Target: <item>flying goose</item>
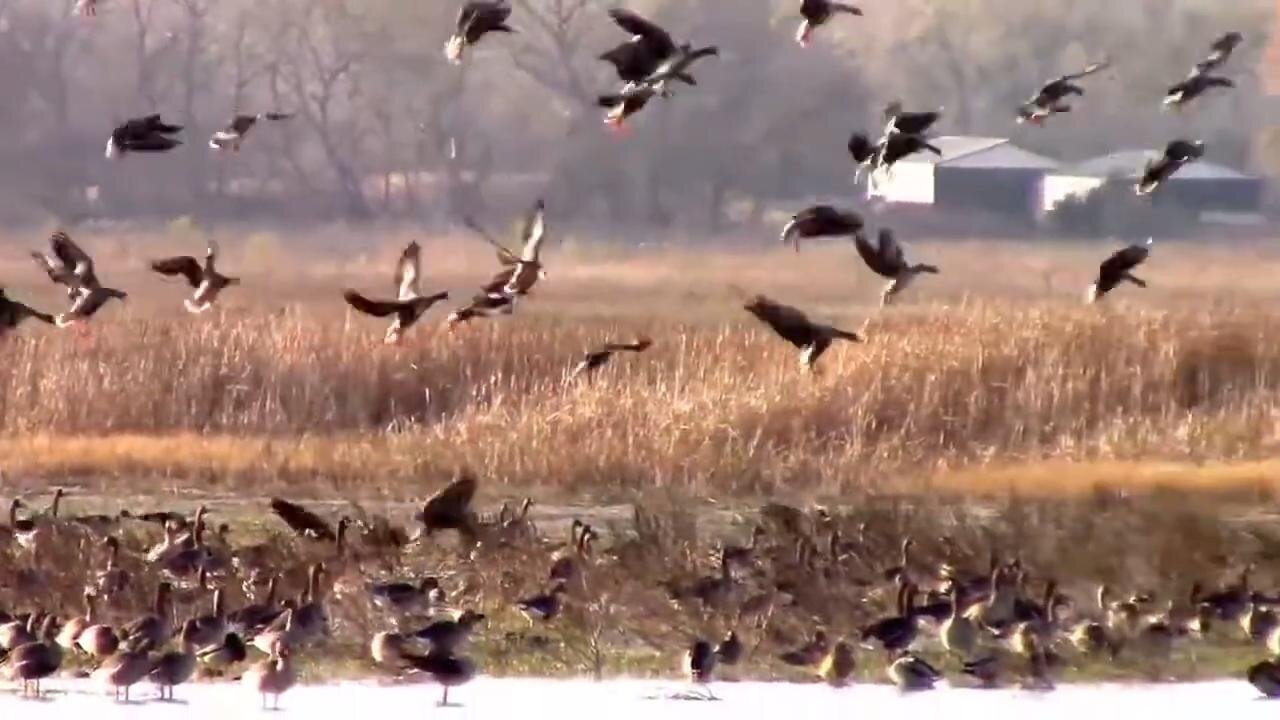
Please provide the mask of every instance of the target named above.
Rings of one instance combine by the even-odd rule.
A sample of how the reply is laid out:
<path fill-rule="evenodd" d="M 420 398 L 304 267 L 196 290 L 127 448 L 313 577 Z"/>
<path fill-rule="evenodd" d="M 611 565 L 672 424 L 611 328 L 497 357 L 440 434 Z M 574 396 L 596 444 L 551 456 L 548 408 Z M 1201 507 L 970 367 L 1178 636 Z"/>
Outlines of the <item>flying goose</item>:
<path fill-rule="evenodd" d="M 615 8 L 608 11 L 610 18 L 625 31 L 633 34 L 631 39 L 602 54 L 598 58 L 613 65 L 621 81 L 638 85 L 655 72 L 661 63 L 676 53 L 677 47 L 670 34 L 658 25 L 635 13 L 623 8 Z M 685 81 L 693 84 L 692 80 Z"/>
<path fill-rule="evenodd" d="M 293 113 L 269 112 L 252 115 L 236 114 L 226 127 L 213 133 L 209 141 L 209 148 L 217 150 L 230 149 L 234 152 L 238 152 L 248 132 L 255 126 L 258 121 L 282 121 L 293 118 Z"/>
<path fill-rule="evenodd" d="M 1100 264 L 1097 278 L 1087 291 L 1087 302 L 1096 302 L 1126 280 L 1142 288 L 1148 287 L 1146 283 L 1132 274 L 1132 270 L 1145 261 L 1148 257 L 1153 240 L 1149 237 L 1144 245 L 1133 244 L 1115 252 Z"/>
<path fill-rule="evenodd" d="M 48 324 L 54 324 L 55 320 L 52 315 L 38 311 L 21 302 L 8 298 L 3 287 L 0 287 L 0 339 L 8 332 L 14 330 L 25 320 L 29 318 L 34 318 Z"/>
<path fill-rule="evenodd" d="M 184 300 L 184 306 L 190 313 L 199 314 L 209 309 L 224 289 L 230 286 L 239 284 L 240 279 L 226 276 L 216 270 L 215 265 L 217 250 L 216 245 L 211 239 L 207 248 L 203 265 L 196 258 L 189 256 L 176 256 L 153 261 L 150 266 L 153 271 L 169 277 L 182 276 L 194 290 L 193 296 Z"/>
<path fill-rule="evenodd" d="M 516 263 L 510 268 L 510 277 L 500 290 L 505 294 L 522 296 L 527 294 L 538 280 L 546 276 L 540 257 L 540 250 L 546 236 L 545 203 L 539 198 L 526 217 L 521 234 L 523 246 Z M 493 292 L 495 287 L 485 287 L 486 291 Z"/>
<path fill-rule="evenodd" d="M 887 171 L 900 160 L 915 153 L 927 151 L 941 157 L 942 153 L 941 149 L 930 143 L 924 136 L 896 132 L 886 135 L 879 143 L 874 143 L 863 133 L 853 133 L 847 144 L 847 149 L 859 167 L 858 175 L 868 168 L 873 172 L 880 170 Z"/>
<path fill-rule="evenodd" d="M 269 504 L 271 511 L 282 520 L 298 535 L 313 539 L 332 542 L 337 540 L 333 530 L 329 524 L 313 512 L 300 505 L 281 498 L 271 498 Z"/>
<path fill-rule="evenodd" d="M 455 33 L 450 37 L 445 46 L 444 53 L 449 62 L 453 64 L 460 64 L 466 48 L 473 46 L 486 34 L 492 32 L 515 33 L 514 29 L 505 24 L 513 9 L 502 0 L 470 0 L 464 4 L 457 17 Z"/>
<path fill-rule="evenodd" d="M 514 309 L 514 298 L 501 292 L 482 292 L 473 296 L 468 304 L 451 312 L 445 322 L 451 333 L 456 326 L 477 318 L 491 317 L 498 313 L 509 314 Z"/>
<path fill-rule="evenodd" d="M 1195 69 L 1199 73 L 1207 73 L 1221 66 L 1227 62 L 1235 50 L 1244 39 L 1242 33 L 1235 31 L 1230 31 L 1217 38 L 1210 46 L 1211 53 L 1202 61 L 1196 64 Z"/>
<path fill-rule="evenodd" d="M 802 47 L 808 47 L 813 32 L 819 27 L 827 23 L 838 13 L 845 13 L 857 16 L 863 15 L 862 10 L 854 6 L 832 0 L 802 0 L 800 12 L 803 19 L 797 31 L 795 38 L 797 43 Z"/>
<path fill-rule="evenodd" d="M 941 111 L 908 112 L 903 110 L 902 102 L 894 101 L 888 104 L 884 111 L 884 117 L 886 124 L 884 135 L 898 134 L 915 135 L 924 135 L 941 117 Z"/>
<path fill-rule="evenodd" d="M 113 129 L 107 144 L 105 154 L 107 158 L 123 158 L 126 154 L 136 152 L 167 152 L 183 143 L 171 136 L 181 131 L 184 127 L 165 123 L 158 113 L 144 117 L 131 119 Z"/>
<path fill-rule="evenodd" d="M 607 343 L 598 349 L 587 352 L 578 364 L 571 371 L 569 376 L 573 378 L 592 375 L 609 362 L 615 353 L 622 352 L 642 353 L 652 346 L 652 340 L 644 337 L 630 343 L 619 343 L 613 342 Z"/>
<path fill-rule="evenodd" d="M 664 97 L 670 96 L 665 86 L 672 80 L 680 80 L 691 85 L 697 84 L 687 70 L 698 60 L 707 57 L 719 57 L 719 49 L 715 46 L 709 46 L 698 48 L 686 43 L 681 45 L 673 55 L 665 60 L 648 76 L 643 80 L 643 84 L 653 87 L 656 92 Z"/>
<path fill-rule="evenodd" d="M 92 259 L 62 230 L 55 230 L 49 237 L 50 250 L 48 254 L 35 251 L 29 253 L 53 283 L 65 285 L 68 298 L 73 299 L 78 296 L 84 287 L 99 284 L 94 271 Z"/>
<path fill-rule="evenodd" d="M 652 85 L 641 84 L 629 85 L 617 93 L 597 96 L 597 105 L 607 110 L 604 119 L 604 123 L 617 130 L 622 130 L 628 118 L 642 110 L 658 92 Z"/>
<path fill-rule="evenodd" d="M 72 304 L 68 311 L 55 317 L 55 324 L 59 327 L 65 327 L 92 316 L 111 299 L 127 300 L 127 293 L 115 289 L 103 287 L 95 273 L 93 260 L 61 229 L 50 235 L 51 254 L 47 255 L 33 251 L 32 256 L 54 282 L 65 285 Z"/>
<path fill-rule="evenodd" d="M 873 245 L 865 235 L 858 233 L 854 235 L 854 241 L 859 254 L 867 266 L 874 272 L 890 280 L 883 290 L 881 297 L 881 306 L 886 306 L 892 301 L 893 297 L 904 290 L 921 273 L 938 274 L 938 267 L 927 264 L 911 264 L 907 262 L 901 246 L 890 229 L 882 228 L 878 235 L 878 244 Z"/>
<path fill-rule="evenodd" d="M 860 215 L 854 211 L 838 209 L 828 205 L 815 205 L 802 210 L 791 218 L 781 231 L 780 238 L 783 244 L 791 244 L 798 253 L 801 238 L 813 238 L 855 235 L 862 230 L 864 223 Z"/>
<path fill-rule="evenodd" d="M 422 295 L 419 287 L 420 267 L 420 247 L 417 242 L 410 242 L 403 251 L 397 263 L 395 281 L 398 291 L 396 300 L 372 300 L 354 290 L 348 289 L 344 291 L 343 296 L 347 303 L 359 312 L 376 317 L 395 316 L 386 333 L 384 343 L 397 345 L 406 330 L 417 322 L 430 307 L 448 297 L 448 291 L 443 291 L 428 295 Z"/>
<path fill-rule="evenodd" d="M 1083 96 L 1085 91 L 1078 85 L 1077 81 L 1108 68 L 1111 64 L 1107 61 L 1091 63 L 1080 72 L 1064 75 L 1045 83 L 1036 94 L 1017 109 L 1017 122 L 1042 125 L 1045 120 L 1055 114 L 1070 112 L 1072 107 L 1063 101 L 1072 95 Z"/>
<path fill-rule="evenodd" d="M 1235 82 L 1229 78 L 1211 75 L 1197 68 L 1185 79 L 1170 87 L 1163 101 L 1163 105 L 1167 108 L 1180 109 L 1212 88 L 1235 88 Z"/>
<path fill-rule="evenodd" d="M 1148 195 L 1155 191 L 1162 184 L 1169 179 L 1185 165 L 1203 157 L 1205 146 L 1204 142 L 1178 139 L 1170 142 L 1166 147 L 1161 157 L 1148 161 L 1143 170 L 1142 175 L 1135 186 L 1135 192 L 1139 195 Z"/>
<path fill-rule="evenodd" d="M 862 338 L 856 333 L 813 322 L 802 312 L 796 308 L 778 303 L 762 295 L 758 295 L 743 307 L 785 340 L 801 350 L 800 361 L 803 366 L 812 368 L 817 361 L 835 339 L 861 343 Z"/>

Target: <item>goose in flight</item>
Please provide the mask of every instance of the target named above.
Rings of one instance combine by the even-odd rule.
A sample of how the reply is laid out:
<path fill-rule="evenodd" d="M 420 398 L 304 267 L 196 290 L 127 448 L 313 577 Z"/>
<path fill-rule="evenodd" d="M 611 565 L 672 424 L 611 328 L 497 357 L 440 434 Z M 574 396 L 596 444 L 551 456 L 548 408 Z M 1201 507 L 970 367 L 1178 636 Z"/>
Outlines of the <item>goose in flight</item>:
<path fill-rule="evenodd" d="M 807 238 L 846 236 L 859 233 L 865 224 L 856 212 L 838 209 L 827 205 L 815 205 L 800 211 L 783 227 L 780 237 L 783 244 L 792 244 L 798 253 L 801 238 Z"/>
<path fill-rule="evenodd" d="M 1217 38 L 1210 46 L 1210 54 L 1195 66 L 1195 72 L 1202 73 L 1208 73 L 1225 64 L 1239 45 L 1243 42 L 1243 34 L 1237 31 L 1230 31 Z"/>
<path fill-rule="evenodd" d="M 159 274 L 171 277 L 180 276 L 188 282 L 194 291 L 192 296 L 184 300 L 184 306 L 190 313 L 199 314 L 209 309 L 226 287 L 239 284 L 240 279 L 226 276 L 217 271 L 215 265 L 217 250 L 216 244 L 211 240 L 208 245 L 203 264 L 192 256 L 177 256 L 156 260 L 151 263 L 151 269 Z"/>
<path fill-rule="evenodd" d="M 540 250 L 546 235 L 545 203 L 539 198 L 525 217 L 521 233 L 522 248 L 519 254 L 509 249 L 471 218 L 464 218 L 464 224 L 496 249 L 499 262 L 504 266 L 481 290 L 486 294 L 524 295 L 530 291 L 538 279 L 545 278 L 546 274 L 540 259 Z"/>
<path fill-rule="evenodd" d="M 448 61 L 453 64 L 460 64 L 466 48 L 476 45 L 484 35 L 492 32 L 515 33 L 506 23 L 513 9 L 502 0 L 471 0 L 462 7 L 457 18 L 455 32 L 446 43 L 444 52 Z"/>
<path fill-rule="evenodd" d="M 267 121 L 283 121 L 293 118 L 293 113 L 266 112 L 255 115 L 249 115 L 237 114 L 226 127 L 213 133 L 209 141 L 209 147 L 216 150 L 231 149 L 234 153 L 239 151 L 246 135 L 260 120 Z"/>
<path fill-rule="evenodd" d="M 642 83 L 651 86 L 660 96 L 668 97 L 667 83 L 672 80 L 680 80 L 690 85 L 696 85 L 696 81 L 688 72 L 693 63 L 705 57 L 719 57 L 719 49 L 715 46 L 696 48 L 688 44 L 682 44 L 674 54 L 662 62 Z"/>
<path fill-rule="evenodd" d="M 827 23 L 838 13 L 844 13 L 856 16 L 864 15 L 862 10 L 854 6 L 832 0 L 802 0 L 800 12 L 803 19 L 796 33 L 796 42 L 802 47 L 808 47 L 813 33 L 817 28 Z"/>
<path fill-rule="evenodd" d="M 127 153 L 144 152 L 166 152 L 182 144 L 181 141 L 171 136 L 181 131 L 184 127 L 165 123 L 158 113 L 140 118 L 131 119 L 113 129 L 107 144 L 105 154 L 107 158 L 123 158 Z"/>
<path fill-rule="evenodd" d="M 448 293 L 443 291 L 430 295 L 422 295 L 419 288 L 420 266 L 420 247 L 416 241 L 408 244 L 398 260 L 395 273 L 397 295 L 395 300 L 372 300 L 352 289 L 345 290 L 343 296 L 347 303 L 359 312 L 376 317 L 395 316 L 386 333 L 384 343 L 397 344 L 409 327 L 416 323 L 430 307 L 440 301 L 448 298 Z"/>
<path fill-rule="evenodd" d="M 625 126 L 626 120 L 644 108 L 654 96 L 670 97 L 668 84 L 675 79 L 696 86 L 696 81 L 688 70 L 698 59 L 719 55 L 718 47 L 710 46 L 696 49 L 685 43 L 665 60 L 658 64 L 654 71 L 638 82 L 630 82 L 617 92 L 598 96 L 596 103 L 607 111 L 603 122 L 619 131 Z"/>
<path fill-rule="evenodd" d="M 617 93 L 601 95 L 597 97 L 597 104 L 606 110 L 604 123 L 614 129 L 621 131 L 630 117 L 642 110 L 658 92 L 652 86 L 644 84 L 630 85 Z"/>
<path fill-rule="evenodd" d="M 68 297 L 74 299 L 85 285 L 94 285 L 98 282 L 93 270 L 92 259 L 62 230 L 56 230 L 49 236 L 50 254 L 31 251 L 31 256 L 52 281 L 65 286 Z"/>
<path fill-rule="evenodd" d="M 865 133 L 853 133 L 847 145 L 847 149 L 858 166 L 858 175 L 869 168 L 872 173 L 889 170 L 900 160 L 915 153 L 927 151 L 941 157 L 943 152 L 921 135 L 898 133 L 887 134 L 879 143 L 873 143 Z"/>
<path fill-rule="evenodd" d="M 66 327 L 93 316 L 111 299 L 126 300 L 128 294 L 116 289 L 104 287 L 96 275 L 92 258 L 79 247 L 64 231 L 58 230 L 50 236 L 51 254 L 31 253 L 53 281 L 66 286 L 68 297 L 73 303 L 67 312 L 57 315 L 54 320 L 57 327 Z"/>
<path fill-rule="evenodd" d="M 636 13 L 622 8 L 615 8 L 608 11 L 611 19 L 621 28 L 632 35 L 631 39 L 602 54 L 598 58 L 613 65 L 620 80 L 625 83 L 639 84 L 658 70 L 659 66 L 677 52 L 678 48 L 672 37 L 666 30 Z M 685 81 L 693 84 L 691 77 Z"/>
<path fill-rule="evenodd" d="M 1044 84 L 1039 91 L 1020 107 L 1017 113 L 1017 122 L 1042 125 L 1045 120 L 1055 114 L 1071 112 L 1071 106 L 1063 102 L 1070 96 L 1084 96 L 1084 90 L 1076 83 L 1080 80 L 1110 67 L 1108 60 L 1091 64 L 1079 72 L 1061 76 Z"/>
<path fill-rule="evenodd" d="M 1097 278 L 1087 291 L 1087 301 L 1092 303 L 1097 301 L 1126 280 L 1142 288 L 1148 287 L 1145 282 L 1132 274 L 1133 270 L 1148 258 L 1153 239 L 1149 238 L 1144 245 L 1133 244 L 1115 252 L 1100 264 Z"/>
<path fill-rule="evenodd" d="M 0 287 L 0 339 L 10 331 L 15 330 L 25 319 L 32 318 L 48 324 L 54 324 L 55 320 L 52 315 L 38 311 L 23 303 L 7 297 L 4 287 Z"/>
<path fill-rule="evenodd" d="M 941 111 L 907 112 L 899 101 L 894 101 L 885 106 L 884 117 L 886 124 L 884 136 L 896 134 L 913 135 L 924 135 L 941 117 Z"/>
<path fill-rule="evenodd" d="M 300 505 L 281 498 L 270 498 L 269 506 L 273 514 L 280 518 L 292 531 L 300 536 L 321 541 L 336 542 L 337 536 L 329 523 L 312 511 Z"/>
<path fill-rule="evenodd" d="M 607 343 L 598 349 L 587 352 L 580 362 L 570 371 L 570 378 L 589 377 L 608 363 L 616 353 L 623 352 L 641 353 L 652 347 L 652 340 L 645 337 L 630 343 Z"/>
<path fill-rule="evenodd" d="M 1163 105 L 1167 108 L 1181 109 L 1193 100 L 1214 88 L 1235 88 L 1235 83 L 1229 78 L 1212 75 L 1197 68 L 1185 79 L 1170 87 L 1163 101 Z"/>
<path fill-rule="evenodd" d="M 1200 159 L 1204 155 L 1205 144 L 1201 141 L 1190 141 L 1179 139 L 1171 142 L 1167 145 L 1161 157 L 1148 161 L 1139 180 L 1134 188 L 1138 195 L 1147 195 L 1152 193 L 1186 164 Z"/>
<path fill-rule="evenodd" d="M 921 273 L 938 274 L 938 267 L 927 264 L 912 264 L 907 262 L 903 250 L 890 229 L 882 228 L 878 235 L 878 243 L 874 244 L 861 233 L 855 234 L 854 241 L 859 254 L 867 266 L 874 272 L 890 280 L 884 288 L 881 297 L 881 307 L 888 305 L 896 295 L 904 290 Z"/>
<path fill-rule="evenodd" d="M 774 301 L 762 295 L 757 295 L 744 305 L 745 309 L 759 320 L 767 325 L 778 335 L 801 351 L 800 360 L 802 366 L 811 368 L 836 339 L 854 342 L 861 342 L 863 338 L 856 333 L 813 322 L 800 310 Z"/>

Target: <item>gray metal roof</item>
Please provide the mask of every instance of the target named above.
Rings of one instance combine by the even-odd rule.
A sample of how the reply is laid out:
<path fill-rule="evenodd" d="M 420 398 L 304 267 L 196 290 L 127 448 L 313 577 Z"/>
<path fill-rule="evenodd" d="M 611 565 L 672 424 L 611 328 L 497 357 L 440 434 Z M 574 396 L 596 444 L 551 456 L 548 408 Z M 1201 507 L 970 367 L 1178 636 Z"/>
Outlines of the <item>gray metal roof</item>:
<path fill-rule="evenodd" d="M 941 157 L 929 152 L 918 153 L 903 159 L 902 163 L 916 163 L 968 168 L 1002 168 L 1052 170 L 1059 167 L 1059 162 L 1016 146 L 1006 138 L 970 136 L 938 136 L 928 141 L 942 151 Z"/>

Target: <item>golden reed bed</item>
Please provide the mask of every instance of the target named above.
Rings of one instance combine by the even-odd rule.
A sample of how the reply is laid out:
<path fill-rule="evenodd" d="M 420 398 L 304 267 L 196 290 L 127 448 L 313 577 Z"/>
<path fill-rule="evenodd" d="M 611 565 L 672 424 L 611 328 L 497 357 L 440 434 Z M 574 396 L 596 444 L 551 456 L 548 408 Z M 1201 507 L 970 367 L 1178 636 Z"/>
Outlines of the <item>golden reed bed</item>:
<path fill-rule="evenodd" d="M 445 333 L 437 311 L 398 348 L 381 347 L 382 325 L 347 312 L 338 294 L 342 286 L 389 291 L 392 259 L 408 234 L 391 233 L 376 252 L 340 252 L 341 235 L 313 239 L 304 257 L 290 253 L 301 243 L 266 236 L 220 237 L 230 275 L 243 271 L 247 287 L 220 311 L 193 318 L 180 313 L 182 289 L 138 270 L 147 255 L 187 248 L 195 239 L 79 237 L 101 255 L 99 274 L 132 292 L 129 304 L 103 313 L 86 338 L 29 325 L 0 346 L 0 468 L 8 484 L 37 486 L 73 477 L 149 488 L 161 476 L 168 486 L 235 489 L 314 484 L 315 493 L 406 496 L 466 465 L 488 481 L 490 490 L 602 498 L 658 488 L 715 497 L 828 496 L 863 489 L 939 489 L 1073 494 L 1100 485 L 1247 488 L 1272 485 L 1277 472 L 1266 460 L 1277 446 L 1280 373 L 1280 253 L 1257 245 L 1158 244 L 1143 274 L 1152 290 L 1123 289 L 1098 308 L 1079 302 L 1093 270 L 1111 246 L 980 242 L 916 243 L 913 254 L 941 266 L 944 274 L 918 283 L 889 311 L 874 308 L 880 283 L 859 264 L 851 244 L 815 245 L 798 254 L 771 248 L 619 251 L 572 245 L 548 251 L 549 280 L 513 317 Z M 793 352 L 738 309 L 742 292 L 763 292 L 869 336 L 865 346 L 840 346 L 823 358 L 818 374 L 802 373 Z M 484 245 L 456 239 L 424 240 L 425 288 L 447 287 L 460 302 L 493 268 Z M 592 383 L 565 383 L 566 371 L 585 349 L 604 340 L 645 334 L 657 343 L 644 355 L 621 357 Z M 10 245 L 0 265 L 11 294 L 47 308 L 62 302 Z"/>

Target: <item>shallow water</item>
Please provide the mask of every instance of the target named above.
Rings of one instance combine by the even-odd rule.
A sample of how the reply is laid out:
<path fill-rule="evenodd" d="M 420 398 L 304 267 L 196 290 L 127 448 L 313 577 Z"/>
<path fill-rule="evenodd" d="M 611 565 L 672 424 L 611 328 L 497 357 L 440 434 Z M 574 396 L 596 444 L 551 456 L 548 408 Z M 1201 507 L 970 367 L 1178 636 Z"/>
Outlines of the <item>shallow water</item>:
<path fill-rule="evenodd" d="M 714 683 L 709 690 L 716 699 L 701 699 L 705 692 L 679 682 L 620 680 L 604 682 L 482 678 L 450 692 L 451 707 L 438 708 L 439 687 L 425 684 L 379 685 L 360 683 L 296 687 L 281 698 L 280 714 L 321 718 L 504 718 L 661 717 L 739 720 L 746 718 L 836 718 L 937 717 L 940 711 L 952 718 L 1072 718 L 1169 718 L 1207 715 L 1241 720 L 1278 717 L 1280 704 L 1265 701 L 1244 681 L 1150 685 L 1067 685 L 1051 692 L 939 688 L 933 691 L 904 695 L 889 686 L 861 685 L 838 689 L 812 684 L 760 683 Z M 0 695 L 0 716 L 33 720 L 76 717 L 113 718 L 164 717 L 191 720 L 256 716 L 261 712 L 259 697 L 237 684 L 197 684 L 178 687 L 174 704 L 154 701 L 155 690 L 146 683 L 133 687 L 133 704 L 118 704 L 91 681 L 53 679 L 44 686 L 50 697 L 34 702 L 8 693 Z"/>

